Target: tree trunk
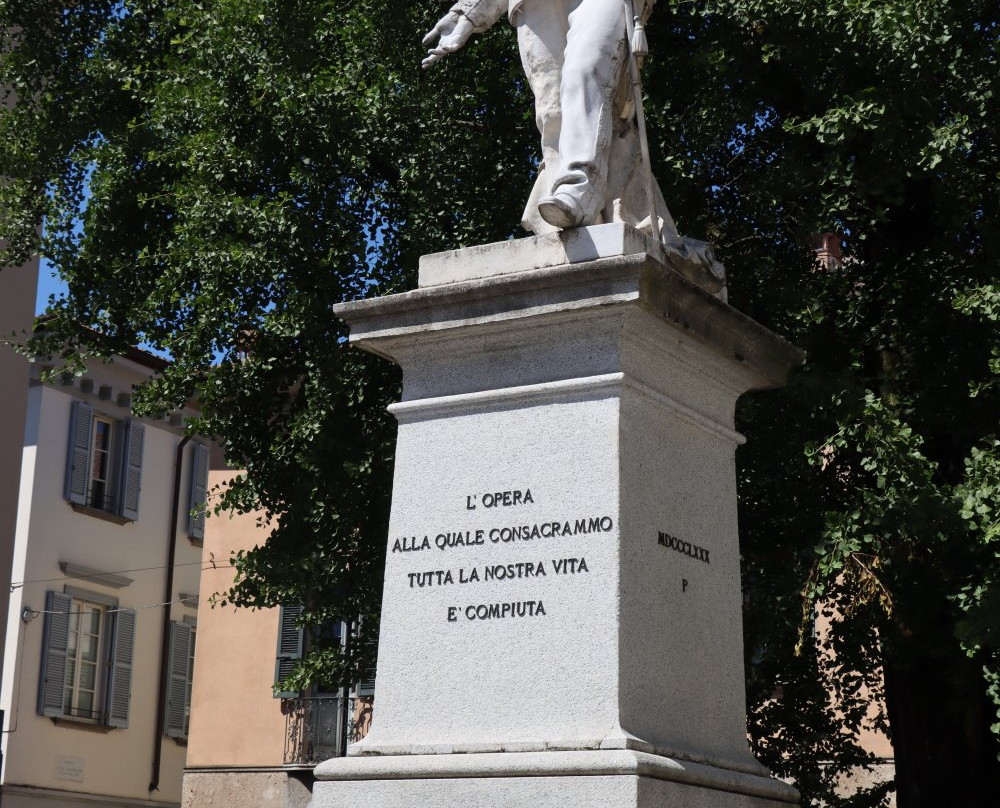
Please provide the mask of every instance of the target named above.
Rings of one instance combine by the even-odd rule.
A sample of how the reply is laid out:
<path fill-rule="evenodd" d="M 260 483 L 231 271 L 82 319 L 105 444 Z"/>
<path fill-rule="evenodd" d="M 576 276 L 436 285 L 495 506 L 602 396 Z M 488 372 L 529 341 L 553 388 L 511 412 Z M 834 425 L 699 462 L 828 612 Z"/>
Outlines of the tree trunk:
<path fill-rule="evenodd" d="M 885 664 L 886 698 L 896 765 L 897 808 L 994 808 L 1000 798 L 1000 746 L 989 728 L 996 715 L 987 699 L 979 667 L 956 647 L 952 654 L 933 657 L 915 654 L 905 661 L 887 660 Z"/>

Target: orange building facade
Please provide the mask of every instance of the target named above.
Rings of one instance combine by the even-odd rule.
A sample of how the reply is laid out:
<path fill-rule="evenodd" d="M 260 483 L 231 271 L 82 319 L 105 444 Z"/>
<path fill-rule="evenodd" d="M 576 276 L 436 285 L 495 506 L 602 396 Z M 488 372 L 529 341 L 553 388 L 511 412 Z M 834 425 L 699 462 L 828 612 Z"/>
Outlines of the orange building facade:
<path fill-rule="evenodd" d="M 312 770 L 318 762 L 344 753 L 347 744 L 364 736 L 371 713 L 371 688 L 358 686 L 345 693 L 274 693 L 279 670 L 302 652 L 302 633 L 294 623 L 298 613 L 294 607 L 253 610 L 213 604 L 213 597 L 230 589 L 236 573 L 228 561 L 238 550 L 250 550 L 266 538 L 256 523 L 256 514 L 226 515 L 209 517 L 206 524 L 198 622 L 198 644 L 192 689 L 190 730 L 182 800 L 184 808 L 231 805 L 243 808 L 305 808 L 311 796 Z M 232 478 L 234 471 L 221 469 L 210 472 L 210 491 Z"/>

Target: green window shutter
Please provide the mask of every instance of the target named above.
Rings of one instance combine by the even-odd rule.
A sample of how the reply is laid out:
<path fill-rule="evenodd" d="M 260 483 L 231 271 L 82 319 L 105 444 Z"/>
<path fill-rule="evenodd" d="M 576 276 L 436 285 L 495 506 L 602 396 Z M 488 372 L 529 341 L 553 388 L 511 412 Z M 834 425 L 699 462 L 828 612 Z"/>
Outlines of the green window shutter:
<path fill-rule="evenodd" d="M 46 594 L 41 665 L 37 709 L 38 715 L 49 716 L 61 716 L 63 712 L 63 698 L 67 659 L 67 650 L 72 597 L 49 590 Z"/>
<path fill-rule="evenodd" d="M 66 467 L 64 496 L 70 503 L 82 505 L 87 504 L 87 487 L 89 462 L 93 425 L 93 408 L 84 401 L 75 401 L 72 406 L 70 424 L 67 463 Z"/>
<path fill-rule="evenodd" d="M 120 484 L 118 500 L 118 513 L 125 518 L 134 521 L 138 519 L 144 438 L 144 424 L 133 419 L 128 419 L 124 424 L 124 434 Z"/>
<path fill-rule="evenodd" d="M 129 609 L 118 609 L 113 614 L 113 623 L 109 661 L 109 672 L 107 685 L 106 714 L 105 723 L 109 726 L 119 728 L 128 728 L 129 708 L 131 689 L 133 650 L 136 626 L 136 612 Z"/>
<path fill-rule="evenodd" d="M 275 685 L 280 687 L 303 654 L 304 630 L 296 624 L 303 611 L 303 607 L 299 605 L 280 606 L 279 619 L 279 626 L 275 675 Z M 296 691 L 277 690 L 277 686 L 274 693 L 274 698 L 296 698 L 300 694 Z"/>
<path fill-rule="evenodd" d="M 369 673 L 367 677 L 360 682 L 357 687 L 356 694 L 360 697 L 370 697 L 374 696 L 375 690 L 375 671 L 373 668 Z"/>
<path fill-rule="evenodd" d="M 189 500 L 188 529 L 188 534 L 191 538 L 204 539 L 205 519 L 205 507 L 207 495 L 209 467 L 209 448 L 203 444 L 195 444 L 192 463 Z"/>
<path fill-rule="evenodd" d="M 177 738 L 186 737 L 185 717 L 186 713 L 188 664 L 192 634 L 192 626 L 183 623 L 171 622 L 168 664 L 168 684 L 166 696 L 164 725 L 166 735 Z"/>
<path fill-rule="evenodd" d="M 356 695 L 360 697 L 369 697 L 374 696 L 375 691 L 376 669 L 373 665 L 362 680 L 356 687 Z M 370 651 L 373 658 L 377 658 L 378 640 L 378 636 L 370 637 L 357 636 Z"/>

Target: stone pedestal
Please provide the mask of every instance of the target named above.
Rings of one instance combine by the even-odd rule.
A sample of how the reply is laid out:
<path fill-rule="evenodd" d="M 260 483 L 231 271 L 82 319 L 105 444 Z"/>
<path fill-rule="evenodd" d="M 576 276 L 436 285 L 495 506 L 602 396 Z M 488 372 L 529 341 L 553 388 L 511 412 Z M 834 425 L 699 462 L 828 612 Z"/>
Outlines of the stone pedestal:
<path fill-rule="evenodd" d="M 403 399 L 391 407 L 399 426 L 372 732 L 343 758 L 317 766 L 313 804 L 319 808 L 443 808 L 755 806 L 794 802 L 797 795 L 753 760 L 746 741 L 740 581 L 734 453 L 743 438 L 732 429 L 735 400 L 746 390 L 779 386 L 801 353 L 684 277 L 657 244 L 625 225 L 614 224 L 429 256 L 421 264 L 421 287 L 413 292 L 338 306 L 355 344 L 402 365 Z"/>

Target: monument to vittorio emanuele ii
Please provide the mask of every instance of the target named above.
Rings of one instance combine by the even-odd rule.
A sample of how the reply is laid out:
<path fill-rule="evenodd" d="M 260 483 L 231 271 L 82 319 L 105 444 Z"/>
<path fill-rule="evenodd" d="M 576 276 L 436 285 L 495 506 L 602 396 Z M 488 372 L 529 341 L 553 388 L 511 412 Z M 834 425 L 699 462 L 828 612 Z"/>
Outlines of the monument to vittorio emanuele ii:
<path fill-rule="evenodd" d="M 542 138 L 538 175 L 522 220 L 532 237 L 424 256 L 414 291 L 338 305 L 335 310 L 350 326 L 352 343 L 402 366 L 403 398 L 390 408 L 399 422 L 372 730 L 347 756 L 316 767 L 315 808 L 470 808 L 664 808 L 695 806 L 761 808 L 797 802 L 797 794 L 754 760 L 747 745 L 734 455 L 743 438 L 734 428 L 734 404 L 743 391 L 780 386 L 802 353 L 727 304 L 723 270 L 708 245 L 679 235 L 649 168 L 638 76 L 652 0 L 459 0 L 425 37 L 430 67 L 506 15 L 515 28 Z"/>

